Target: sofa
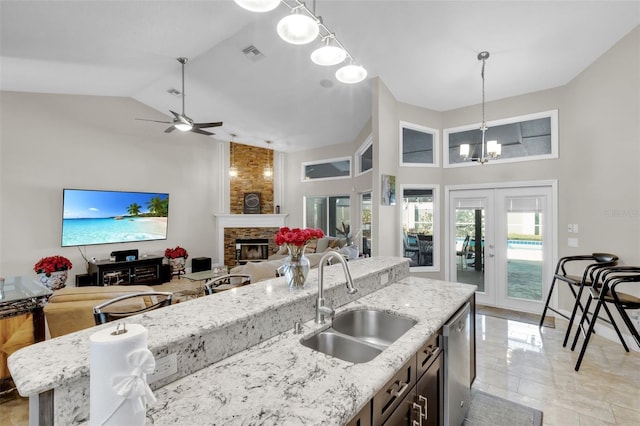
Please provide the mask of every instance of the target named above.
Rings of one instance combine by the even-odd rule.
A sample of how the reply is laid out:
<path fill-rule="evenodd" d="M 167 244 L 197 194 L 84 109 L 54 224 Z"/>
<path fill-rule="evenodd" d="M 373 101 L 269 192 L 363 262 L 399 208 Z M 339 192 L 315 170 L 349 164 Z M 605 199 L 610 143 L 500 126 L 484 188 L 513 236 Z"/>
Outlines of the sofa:
<path fill-rule="evenodd" d="M 287 248 L 283 244 L 277 252 L 269 257 L 267 261 L 259 262 L 249 262 L 243 265 L 236 266 L 230 270 L 230 273 L 245 274 L 251 275 L 252 283 L 273 278 L 279 276 L 278 271 L 283 264 L 288 255 Z M 305 256 L 309 259 L 311 268 L 317 267 L 323 255 L 328 251 L 336 251 L 351 259 L 358 256 L 357 249 L 350 248 L 345 247 L 346 239 L 334 237 L 324 237 L 319 239 L 310 241 L 306 248 Z"/>
<path fill-rule="evenodd" d="M 93 307 L 103 302 L 119 296 L 131 293 L 155 291 L 152 287 L 140 285 L 128 285 L 124 286 L 115 285 L 107 286 L 68 287 L 55 291 L 48 301 L 44 308 L 44 312 L 51 338 L 67 334 L 94 326 Z"/>

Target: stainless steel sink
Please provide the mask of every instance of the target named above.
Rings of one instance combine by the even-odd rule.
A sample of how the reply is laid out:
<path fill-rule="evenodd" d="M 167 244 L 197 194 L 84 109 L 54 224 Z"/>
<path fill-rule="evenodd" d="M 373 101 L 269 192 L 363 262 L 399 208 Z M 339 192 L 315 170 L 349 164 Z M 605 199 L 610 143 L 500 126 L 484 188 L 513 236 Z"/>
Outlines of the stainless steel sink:
<path fill-rule="evenodd" d="M 337 331 L 354 337 L 365 342 L 384 348 L 391 344 L 416 324 L 415 320 L 398 316 L 381 311 L 365 309 L 345 312 L 339 315 L 333 321 L 332 328 Z"/>
<path fill-rule="evenodd" d="M 355 363 L 362 363 L 370 361 L 383 351 L 373 346 L 369 345 L 354 338 L 337 333 L 330 329 L 324 331 L 314 335 L 307 339 L 302 341 L 303 345 L 315 350 L 343 360 Z"/>
<path fill-rule="evenodd" d="M 337 315 L 333 321 L 332 327 L 301 341 L 304 346 L 337 358 L 354 363 L 362 363 L 370 361 L 417 323 L 414 320 L 375 310 L 364 309 L 345 312 Z"/>

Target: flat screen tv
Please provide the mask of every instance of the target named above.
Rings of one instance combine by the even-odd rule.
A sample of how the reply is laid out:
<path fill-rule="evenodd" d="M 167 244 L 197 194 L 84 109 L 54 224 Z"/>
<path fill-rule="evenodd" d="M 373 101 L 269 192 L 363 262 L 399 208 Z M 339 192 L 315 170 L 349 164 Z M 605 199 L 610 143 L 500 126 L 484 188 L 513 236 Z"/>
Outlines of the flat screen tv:
<path fill-rule="evenodd" d="M 161 240 L 167 239 L 167 231 L 169 204 L 169 194 L 164 193 L 131 192 L 75 189 L 63 189 L 62 247 L 116 243 Z"/>

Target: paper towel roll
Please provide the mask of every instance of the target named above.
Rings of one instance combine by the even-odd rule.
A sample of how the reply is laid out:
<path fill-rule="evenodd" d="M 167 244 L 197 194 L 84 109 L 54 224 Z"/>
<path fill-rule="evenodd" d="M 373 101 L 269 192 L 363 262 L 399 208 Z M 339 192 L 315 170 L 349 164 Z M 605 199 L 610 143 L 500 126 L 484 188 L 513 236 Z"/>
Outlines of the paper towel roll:
<path fill-rule="evenodd" d="M 117 326 L 113 326 L 90 335 L 90 426 L 107 425 L 145 425 L 146 409 L 145 402 L 150 400 L 155 401 L 146 381 L 146 374 L 152 372 L 155 367 L 155 362 L 152 355 L 147 348 L 147 330 L 141 324 L 126 324 L 127 333 L 113 334 Z"/>

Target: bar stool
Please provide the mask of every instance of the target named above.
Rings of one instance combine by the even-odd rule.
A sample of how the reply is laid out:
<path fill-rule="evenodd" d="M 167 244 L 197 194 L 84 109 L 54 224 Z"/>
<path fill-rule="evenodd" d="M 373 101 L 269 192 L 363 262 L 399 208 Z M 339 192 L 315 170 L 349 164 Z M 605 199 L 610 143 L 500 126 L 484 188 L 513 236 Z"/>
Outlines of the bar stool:
<path fill-rule="evenodd" d="M 590 294 L 576 331 L 571 349 L 574 350 L 583 326 L 589 314 L 588 310 L 592 300 L 596 300 L 596 305 L 579 355 L 575 367 L 575 371 L 579 370 L 587 348 L 591 335 L 594 331 L 595 325 L 598 319 L 608 322 L 613 326 L 625 351 L 629 353 L 629 349 L 606 303 L 613 304 L 640 349 L 640 334 L 625 311 L 633 309 L 640 309 L 640 297 L 621 292 L 616 288 L 620 285 L 625 285 L 629 283 L 636 283 L 640 286 L 640 267 L 620 267 L 607 270 L 596 280 L 590 289 Z M 601 306 L 605 308 L 609 321 L 598 316 Z"/>
<path fill-rule="evenodd" d="M 560 258 L 557 264 L 552 281 L 538 327 L 542 328 L 547 311 L 550 310 L 570 321 L 563 341 L 563 347 L 566 346 L 578 308 L 582 312 L 584 312 L 581 297 L 584 287 L 591 287 L 595 274 L 600 268 L 613 266 L 617 265 L 618 256 L 607 253 L 593 253 L 590 255 L 584 255 L 568 256 Z M 549 305 L 557 279 L 567 284 L 575 299 L 575 302 L 570 316 L 568 316 Z M 567 264 L 571 262 L 595 262 L 586 265 L 581 276 L 573 275 L 569 274 L 566 270 Z"/>

